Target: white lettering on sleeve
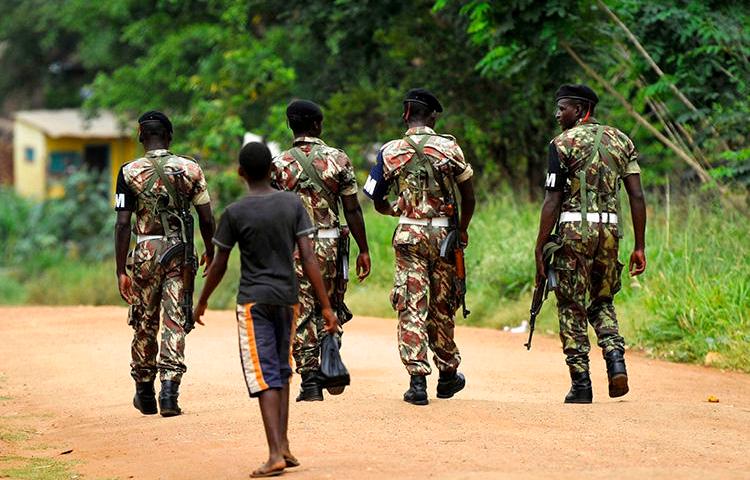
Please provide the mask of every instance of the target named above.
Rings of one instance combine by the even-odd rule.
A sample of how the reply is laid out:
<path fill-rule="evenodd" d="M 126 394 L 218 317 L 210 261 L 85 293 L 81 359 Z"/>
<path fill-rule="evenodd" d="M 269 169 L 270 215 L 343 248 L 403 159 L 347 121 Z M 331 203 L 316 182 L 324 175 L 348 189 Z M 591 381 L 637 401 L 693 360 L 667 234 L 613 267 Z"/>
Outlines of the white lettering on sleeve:
<path fill-rule="evenodd" d="M 546 187 L 555 187 L 556 179 L 556 174 L 554 173 L 548 173 L 545 184 Z"/>
<path fill-rule="evenodd" d="M 125 206 L 125 195 L 121 193 L 115 195 L 115 208 L 124 208 Z"/>

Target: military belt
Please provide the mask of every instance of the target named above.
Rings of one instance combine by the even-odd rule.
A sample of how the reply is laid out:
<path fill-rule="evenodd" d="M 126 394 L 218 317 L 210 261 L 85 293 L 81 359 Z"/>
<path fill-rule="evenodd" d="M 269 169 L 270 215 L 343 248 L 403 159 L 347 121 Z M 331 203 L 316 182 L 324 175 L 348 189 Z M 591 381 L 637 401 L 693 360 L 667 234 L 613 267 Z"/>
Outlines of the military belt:
<path fill-rule="evenodd" d="M 136 243 L 141 243 L 146 241 L 155 240 L 161 240 L 166 238 L 165 236 L 161 235 L 144 235 L 138 234 L 136 237 Z"/>
<path fill-rule="evenodd" d="M 438 217 L 419 219 L 412 218 L 404 216 L 399 217 L 399 224 L 414 225 L 425 226 L 446 227 L 450 226 L 450 217 Z"/>
<path fill-rule="evenodd" d="M 340 234 L 338 228 L 329 228 L 325 229 L 318 229 L 315 235 L 316 238 L 331 239 L 339 238 Z"/>
<path fill-rule="evenodd" d="M 586 218 L 587 222 L 596 223 L 605 223 L 616 224 L 618 221 L 617 214 L 613 213 L 595 213 L 587 213 Z M 560 223 L 571 222 L 579 222 L 582 220 L 582 216 L 581 212 L 562 212 L 560 216 Z"/>

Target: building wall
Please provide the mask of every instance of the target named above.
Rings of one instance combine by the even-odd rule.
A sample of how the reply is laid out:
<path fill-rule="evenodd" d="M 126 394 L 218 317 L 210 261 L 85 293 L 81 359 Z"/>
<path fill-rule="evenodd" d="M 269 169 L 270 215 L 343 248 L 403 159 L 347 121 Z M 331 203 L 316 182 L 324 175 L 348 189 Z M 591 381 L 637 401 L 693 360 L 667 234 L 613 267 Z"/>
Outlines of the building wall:
<path fill-rule="evenodd" d="M 109 139 L 53 138 L 47 138 L 39 131 L 20 122 L 16 122 L 14 148 L 14 162 L 16 191 L 23 196 L 37 199 L 58 198 L 64 195 L 63 185 L 69 166 L 82 164 L 87 146 L 104 145 L 109 146 L 109 167 L 106 174 L 110 184 L 110 191 L 114 193 L 118 173 L 121 166 L 135 158 L 136 152 L 136 143 L 132 138 Z M 34 152 L 34 160 L 30 162 L 26 160 L 26 151 L 30 147 Z"/>
<path fill-rule="evenodd" d="M 17 120 L 14 125 L 13 157 L 15 190 L 22 196 L 31 198 L 42 199 L 46 197 L 46 179 L 47 157 L 46 142 L 44 134 L 38 130 Z"/>
<path fill-rule="evenodd" d="M 138 154 L 137 144 L 133 138 L 122 138 L 113 141 L 111 148 L 111 192 L 114 193 L 115 189 L 117 176 L 121 166 L 135 159 Z"/>

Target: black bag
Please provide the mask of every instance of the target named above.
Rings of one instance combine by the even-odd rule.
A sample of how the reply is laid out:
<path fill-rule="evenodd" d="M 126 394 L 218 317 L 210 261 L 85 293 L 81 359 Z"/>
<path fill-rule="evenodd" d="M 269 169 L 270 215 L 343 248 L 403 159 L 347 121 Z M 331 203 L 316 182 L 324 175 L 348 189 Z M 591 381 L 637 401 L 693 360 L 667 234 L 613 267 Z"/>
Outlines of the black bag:
<path fill-rule="evenodd" d="M 338 334 L 333 335 L 325 333 L 321 341 L 321 362 L 320 373 L 322 377 L 322 386 L 328 390 L 329 394 L 336 395 L 343 393 L 345 387 L 350 384 L 350 376 L 340 356 L 340 338 Z"/>

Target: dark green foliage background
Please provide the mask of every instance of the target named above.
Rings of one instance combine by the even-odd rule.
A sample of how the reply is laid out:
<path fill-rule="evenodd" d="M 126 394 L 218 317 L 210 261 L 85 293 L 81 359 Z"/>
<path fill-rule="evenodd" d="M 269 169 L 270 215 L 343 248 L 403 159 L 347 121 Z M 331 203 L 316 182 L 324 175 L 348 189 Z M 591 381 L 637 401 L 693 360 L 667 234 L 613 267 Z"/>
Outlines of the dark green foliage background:
<path fill-rule="evenodd" d="M 406 90 L 419 85 L 434 90 L 446 108 L 437 129 L 455 135 L 475 169 L 481 198 L 469 257 L 472 322 L 495 326 L 516 323 L 526 314 L 533 265 L 531 256 L 548 141 L 558 132 L 554 120 L 554 92 L 561 83 L 586 82 L 601 94 L 598 117 L 628 133 L 638 146 L 650 203 L 649 270 L 645 278 L 628 286 L 619 298 L 629 340 L 660 355 L 682 361 L 701 361 L 710 350 L 724 355 L 719 365 L 746 370 L 750 331 L 747 224 L 750 149 L 747 126 L 750 120 L 750 6 L 747 2 L 682 0 L 610 0 L 605 4 L 628 27 L 665 74 L 659 76 L 597 0 L 494 1 L 296 0 L 0 0 L 0 109 L 5 116 L 18 109 L 76 107 L 114 110 L 135 133 L 134 117 L 148 109 L 165 110 L 175 122 L 175 151 L 196 156 L 206 171 L 218 212 L 243 192 L 233 168 L 243 134 L 249 130 L 286 146 L 291 139 L 283 111 L 292 97 L 310 98 L 324 106 L 324 139 L 349 153 L 362 181 L 380 143 L 402 134 L 401 101 Z M 15 303 L 118 303 L 111 265 L 112 214 L 104 184 L 84 172 L 69 177 L 65 199 L 38 204 L 21 199 L 5 189 L 0 192 L 0 301 Z M 351 286 L 351 301 L 363 311 L 386 315 L 392 259 L 389 244 L 392 224 L 368 210 L 367 219 L 376 269 L 366 287 Z M 697 173 L 634 118 L 636 113 L 693 157 L 715 182 L 700 185 Z M 615 89 L 623 103 L 585 72 L 571 52 Z M 230 307 L 233 284 L 227 281 L 211 306 Z M 555 330 L 548 306 L 542 326 Z M 682 102 L 675 91 L 683 93 L 695 108 Z"/>

